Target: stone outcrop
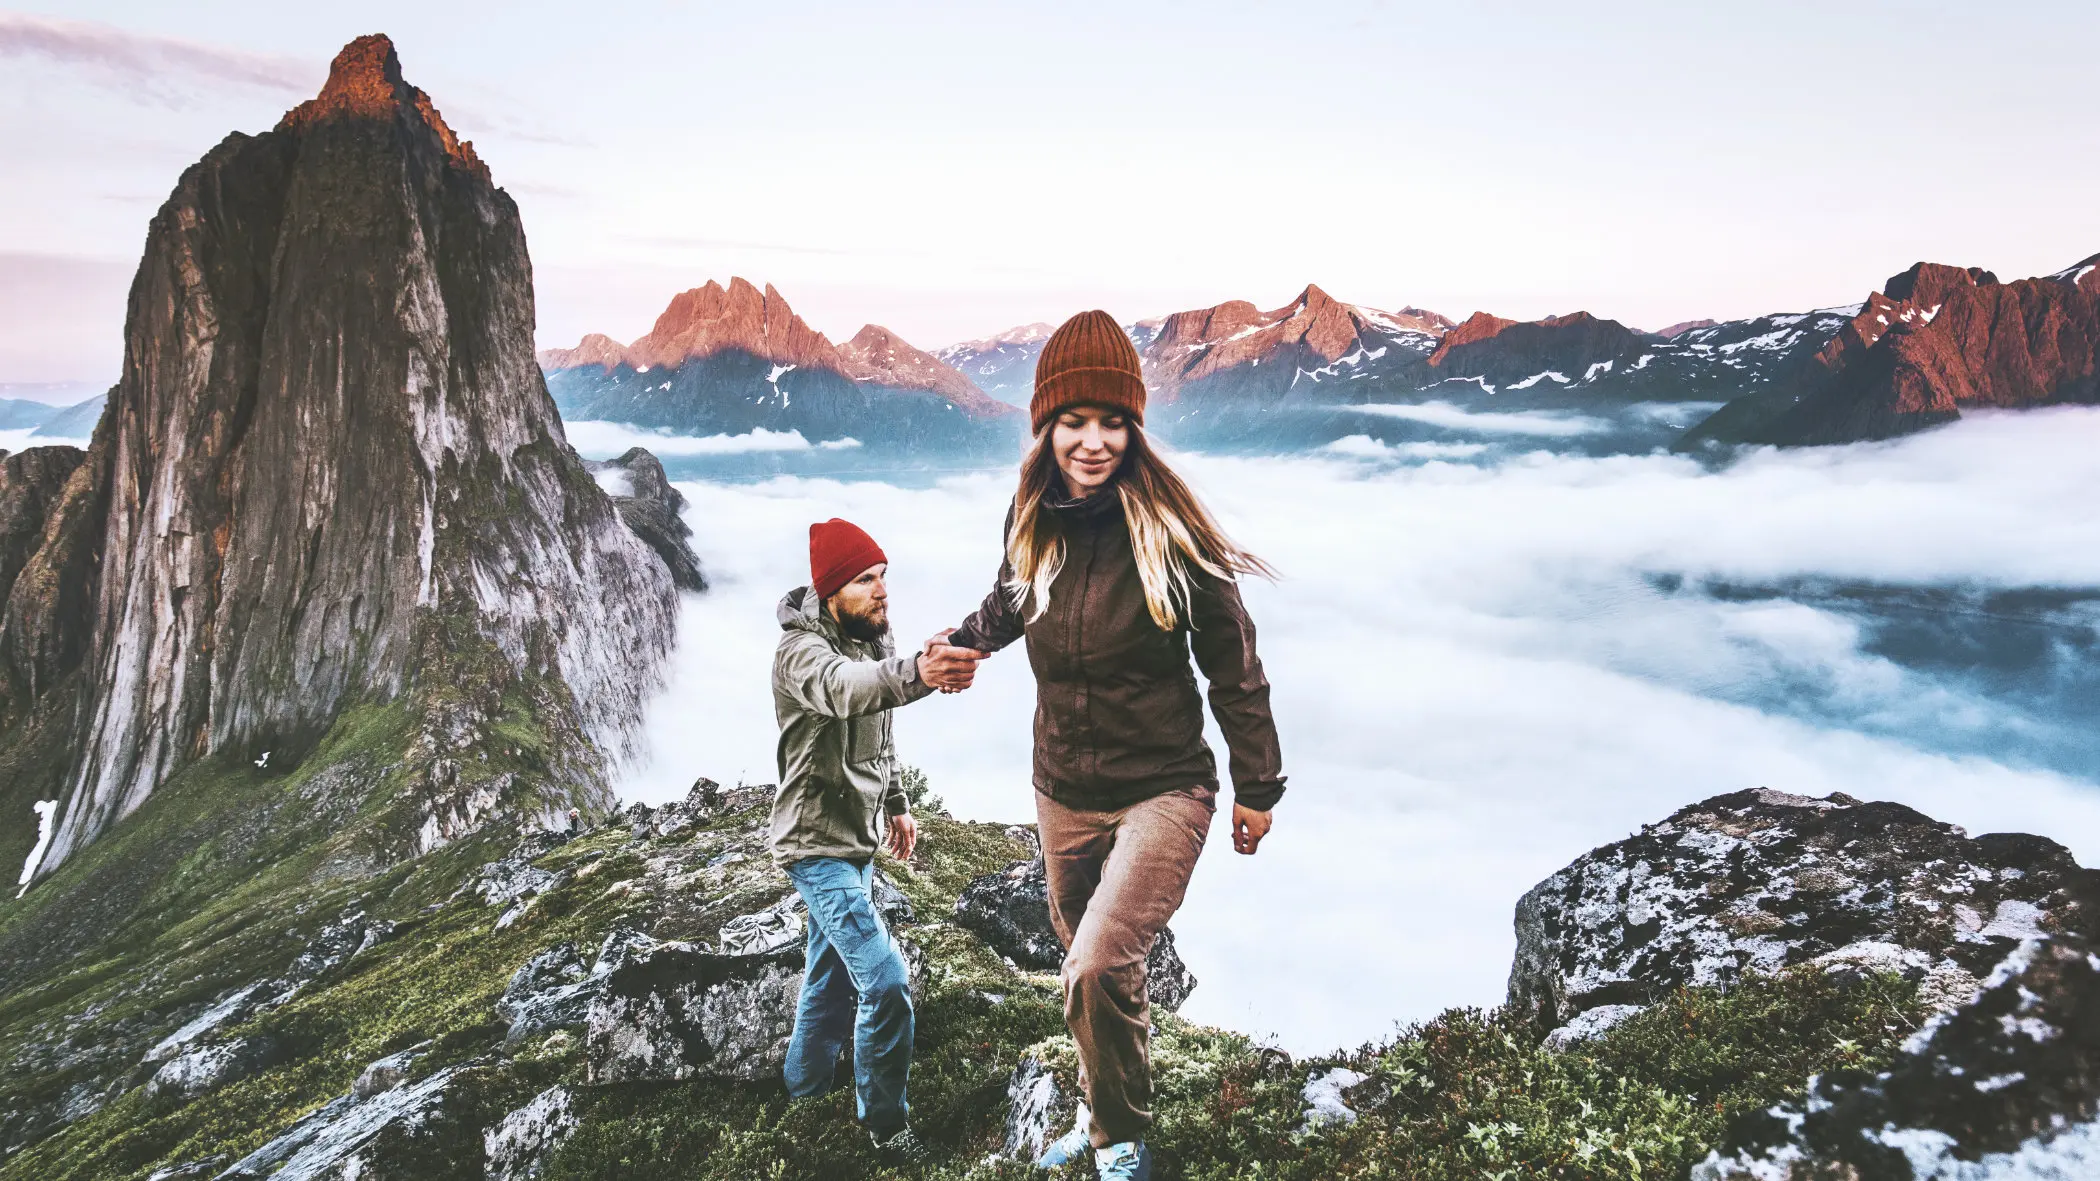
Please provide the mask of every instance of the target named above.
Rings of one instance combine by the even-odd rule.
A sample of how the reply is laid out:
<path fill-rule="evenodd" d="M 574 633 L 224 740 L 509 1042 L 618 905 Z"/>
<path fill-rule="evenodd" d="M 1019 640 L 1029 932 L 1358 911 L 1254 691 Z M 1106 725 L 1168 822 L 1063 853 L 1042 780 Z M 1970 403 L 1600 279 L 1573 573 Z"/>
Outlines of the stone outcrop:
<path fill-rule="evenodd" d="M 2023 941 L 1998 963 L 1973 1001 L 1939 1017 L 1910 1038 L 1898 1063 L 1884 1072 L 1848 1072 L 1809 1080 L 1801 1099 L 1761 1114 L 1733 1130 L 1726 1145 L 1692 1170 L 1693 1181 L 1811 1181 L 1822 1178 L 2079 1178 L 2100 1175 L 2100 1163 L 2100 953 L 2082 934 L 2060 934 Z"/>
<path fill-rule="evenodd" d="M 484 1132 L 485 1174 L 487 1181 L 528 1181 L 539 1174 L 557 1150 L 573 1135 L 579 1123 L 571 1090 L 556 1085 L 545 1090 Z"/>
<path fill-rule="evenodd" d="M 348 703 L 410 699 L 417 716 L 406 852 L 445 842 L 505 811 L 604 801 L 606 760 L 629 753 L 673 629 L 672 575 L 626 527 L 566 444 L 532 353 L 532 274 L 516 207 L 423 93 L 404 81 L 390 42 L 367 36 L 343 49 L 322 92 L 263 135 L 231 135 L 187 171 L 153 221 L 128 304 L 123 371 L 89 452 L 47 512 L 41 545 L 21 568 L 0 633 L 0 662 L 80 719 L 63 766 L 32 788 L 62 801 L 41 873 L 65 862 L 187 764 L 216 753 L 286 768 L 313 749 Z M 534 767 L 493 759 L 492 725 L 505 695 L 531 710 L 550 741 Z"/>
<path fill-rule="evenodd" d="M 610 461 L 586 461 L 586 466 L 599 475 L 600 482 L 612 496 L 622 521 L 658 554 L 679 589 L 703 591 L 708 587 L 699 560 L 690 547 L 691 528 L 681 517 L 687 501 L 671 484 L 658 458 L 642 447 L 633 447 Z"/>
<path fill-rule="evenodd" d="M 2020 409 L 2055 404 L 2100 402 L 2100 377 L 2094 366 L 2100 347 L 2100 254 L 2051 275 L 2003 283 L 1986 270 L 1921 263 L 1889 279 L 1792 379 L 1734 401 L 1687 433 L 1685 443 L 1828 444 L 1887 438 L 1952 421 L 1965 409 Z"/>
<path fill-rule="evenodd" d="M 2100 874 L 2083 868 L 2056 842 L 2024 834 L 1991 834 L 1975 838 L 1896 803 L 1863 803 L 1841 795 L 1818 800 L 1761 789 L 1714 797 L 1579 859 L 1528 892 L 1516 907 L 1517 950 L 1509 981 L 1509 1003 L 1544 1030 L 1567 1025 L 1602 1006 L 1641 1006 L 1679 986 L 1728 986 L 1749 972 L 1769 972 L 1804 963 L 1899 972 L 1919 981 L 1929 1003 L 1945 1009 L 1966 1002 L 1977 982 L 2026 940 L 2061 933 L 2089 937 L 2100 920 Z"/>
<path fill-rule="evenodd" d="M 586 1044 L 592 1082 L 673 1081 L 704 1076 L 754 1080 L 776 1077 L 783 1066 L 803 973 L 803 959 L 800 948 L 760 955 L 723 955 L 681 941 L 642 947 L 610 974 L 587 1017 Z"/>
<path fill-rule="evenodd" d="M 974 878 L 957 900 L 955 923 L 977 934 L 986 944 L 1021 968 L 1044 973 L 1061 969 L 1066 953 L 1052 926 L 1048 904 L 1048 888 L 1044 861 L 1039 857 L 1032 861 L 1016 861 L 1007 870 Z M 1171 929 L 1163 929 L 1147 958 L 1147 992 L 1151 1003 L 1171 1011 L 1179 1009 L 1198 983 L 1177 954 Z"/>

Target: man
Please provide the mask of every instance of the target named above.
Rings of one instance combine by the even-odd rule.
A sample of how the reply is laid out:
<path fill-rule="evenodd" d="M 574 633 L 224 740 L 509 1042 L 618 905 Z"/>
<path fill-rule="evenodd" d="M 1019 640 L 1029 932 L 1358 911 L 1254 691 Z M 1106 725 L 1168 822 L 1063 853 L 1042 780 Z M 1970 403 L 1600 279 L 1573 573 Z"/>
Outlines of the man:
<path fill-rule="evenodd" d="M 889 711 L 935 692 L 967 689 L 981 653 L 949 647 L 895 656 L 887 615 L 886 556 L 869 535 L 849 522 L 836 518 L 810 527 L 811 585 L 788 592 L 777 609 L 782 630 L 773 671 L 780 783 L 770 822 L 770 849 L 806 903 L 809 917 L 805 976 L 784 1072 L 790 1095 L 798 1098 L 830 1091 L 837 1057 L 851 1034 L 858 1116 L 888 1164 L 925 1160 L 925 1149 L 909 1127 L 906 1092 L 915 1026 L 905 964 L 872 902 L 873 861 L 881 844 L 899 859 L 910 859 L 917 841 L 893 750 Z"/>

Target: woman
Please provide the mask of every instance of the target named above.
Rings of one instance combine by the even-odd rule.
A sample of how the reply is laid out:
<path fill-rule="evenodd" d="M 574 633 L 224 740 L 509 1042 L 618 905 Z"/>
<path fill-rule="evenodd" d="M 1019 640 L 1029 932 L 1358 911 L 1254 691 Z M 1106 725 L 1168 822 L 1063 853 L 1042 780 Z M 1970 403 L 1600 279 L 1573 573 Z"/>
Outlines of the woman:
<path fill-rule="evenodd" d="M 1209 682 L 1210 703 L 1230 750 L 1235 850 L 1252 855 L 1271 826 L 1270 810 L 1285 789 L 1268 690 L 1235 578 L 1270 569 L 1231 541 L 1144 436 L 1145 389 L 1134 345 L 1106 312 L 1088 311 L 1069 320 L 1051 336 L 1038 360 L 1031 409 L 1035 436 L 1006 525 L 1004 562 L 993 591 L 947 642 L 990 653 L 1024 636 L 1036 683 L 1034 783 L 1053 925 L 1069 951 L 1061 973 L 1068 1025 L 1077 1045 L 1091 1122 L 1051 1145 L 1037 1164 L 1055 1168 L 1092 1147 L 1106 1181 L 1141 1181 L 1151 1173 L 1144 1141 L 1151 1096 L 1145 957 L 1181 902 L 1211 822 L 1218 785 L 1216 762 L 1202 738 L 1203 718 L 1190 656 Z"/>

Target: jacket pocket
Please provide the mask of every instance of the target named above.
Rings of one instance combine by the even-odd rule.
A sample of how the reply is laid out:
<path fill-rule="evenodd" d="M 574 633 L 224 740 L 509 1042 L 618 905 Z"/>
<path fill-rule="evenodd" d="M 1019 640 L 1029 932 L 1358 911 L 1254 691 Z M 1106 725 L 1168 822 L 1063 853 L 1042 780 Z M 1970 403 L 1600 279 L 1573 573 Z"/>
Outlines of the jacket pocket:
<path fill-rule="evenodd" d="M 857 764 L 874 762 L 883 755 L 886 744 L 886 715 L 878 713 L 866 716 L 847 719 L 846 749 L 845 754 L 847 762 Z"/>

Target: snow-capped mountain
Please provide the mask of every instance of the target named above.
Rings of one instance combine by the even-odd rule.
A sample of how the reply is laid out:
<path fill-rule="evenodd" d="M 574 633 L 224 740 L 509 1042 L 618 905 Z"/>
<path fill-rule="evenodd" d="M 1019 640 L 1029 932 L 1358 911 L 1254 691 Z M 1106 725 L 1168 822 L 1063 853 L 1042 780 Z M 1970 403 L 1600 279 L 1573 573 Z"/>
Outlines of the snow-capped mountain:
<path fill-rule="evenodd" d="M 586 335 L 575 348 L 542 350 L 540 361 L 557 404 L 568 419 L 600 419 L 691 434 L 741 434 L 756 429 L 799 432 L 813 442 L 851 438 L 869 445 L 911 450 L 1004 445 L 1019 433 L 1013 409 L 979 392 L 962 374 L 880 326 L 868 325 L 843 349 L 806 324 L 769 283 L 762 291 L 740 277 L 725 286 L 713 281 L 675 296 L 649 333 L 628 346 L 601 334 Z"/>
<path fill-rule="evenodd" d="M 1958 418 L 1964 408 L 2018 409 L 2052 404 L 2100 402 L 2100 255 L 2093 255 L 2054 274 L 2005 283 L 1983 269 L 1919 263 L 1890 279 L 1844 319 L 1809 361 L 1769 384 L 1747 391 L 1687 434 L 1686 444 L 1751 442 L 1785 445 L 1849 442 L 1904 434 Z"/>

